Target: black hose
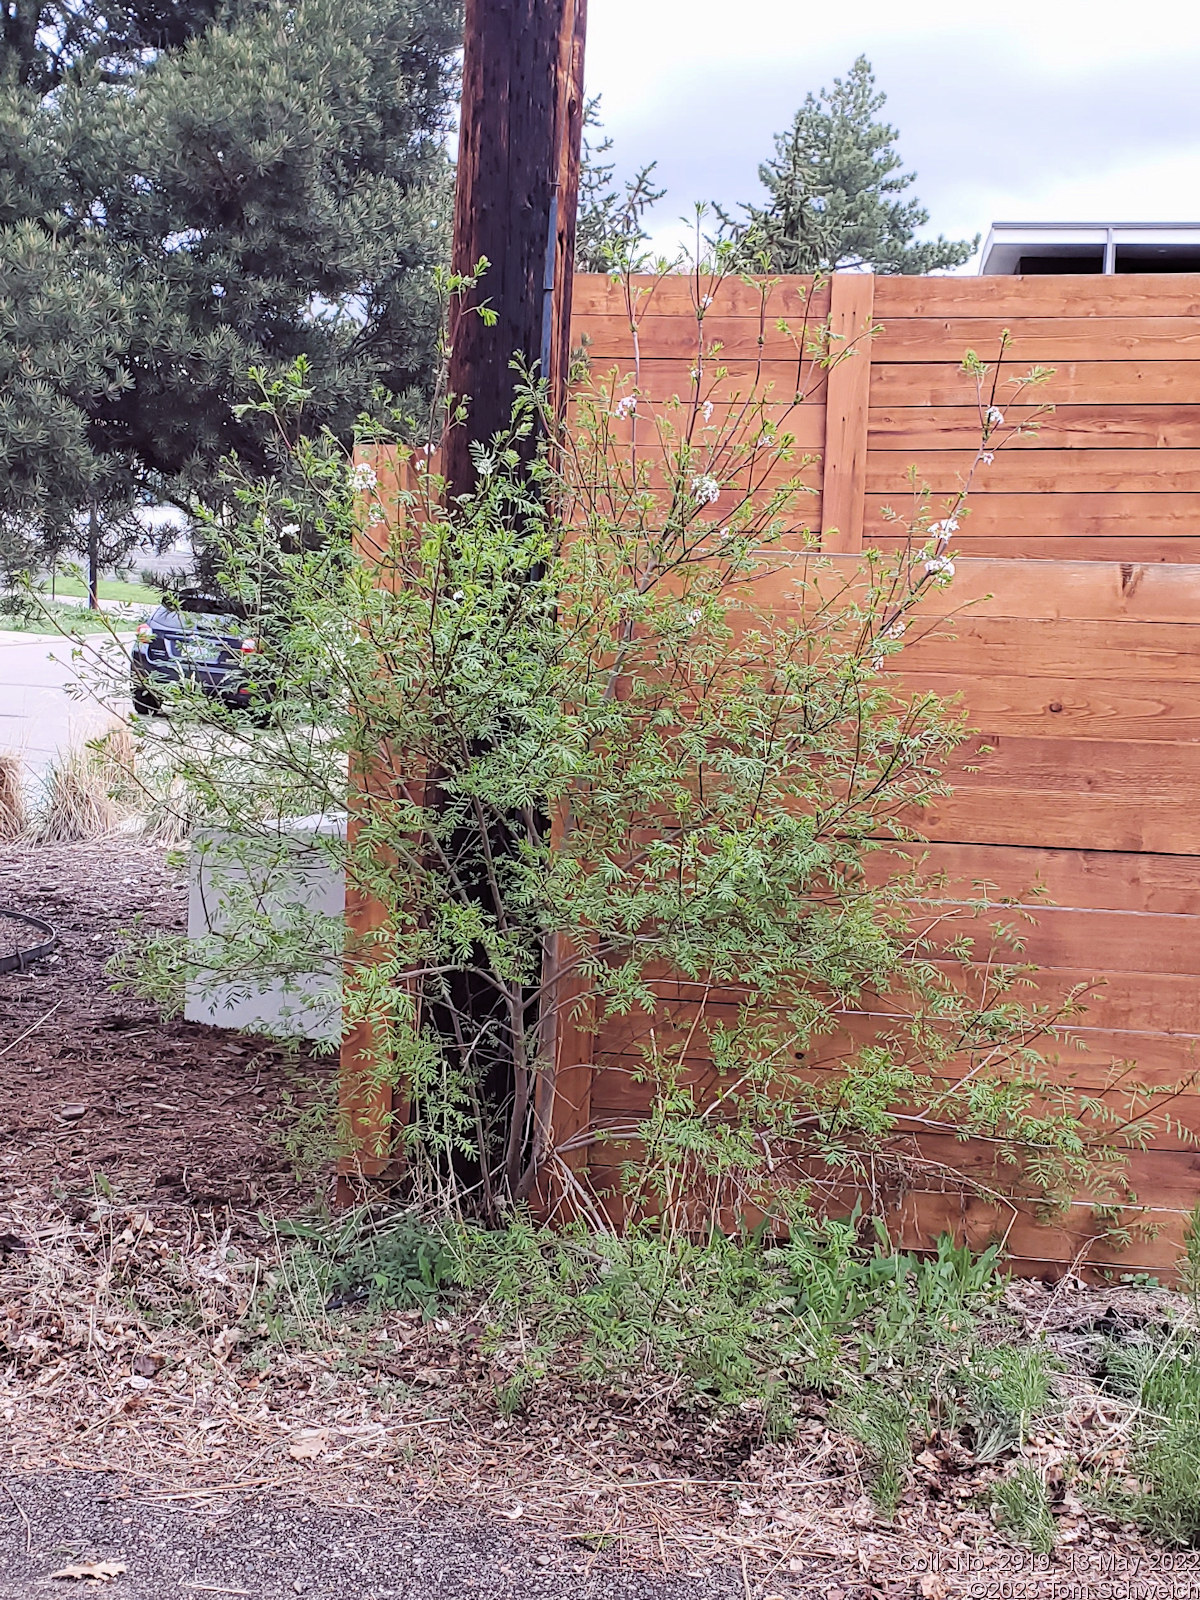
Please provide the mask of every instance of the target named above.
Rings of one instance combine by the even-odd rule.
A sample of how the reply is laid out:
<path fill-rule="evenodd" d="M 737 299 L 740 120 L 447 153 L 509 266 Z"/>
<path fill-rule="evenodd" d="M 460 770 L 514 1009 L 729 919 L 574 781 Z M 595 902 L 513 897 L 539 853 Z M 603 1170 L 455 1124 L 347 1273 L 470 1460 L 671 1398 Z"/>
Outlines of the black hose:
<path fill-rule="evenodd" d="M 0 974 L 16 971 L 23 971 L 28 966 L 53 952 L 59 942 L 58 933 L 50 924 L 39 918 L 17 912 L 6 907 L 0 907 L 0 918 L 15 921 L 31 927 L 48 936 L 41 943 L 0 955 Z"/>

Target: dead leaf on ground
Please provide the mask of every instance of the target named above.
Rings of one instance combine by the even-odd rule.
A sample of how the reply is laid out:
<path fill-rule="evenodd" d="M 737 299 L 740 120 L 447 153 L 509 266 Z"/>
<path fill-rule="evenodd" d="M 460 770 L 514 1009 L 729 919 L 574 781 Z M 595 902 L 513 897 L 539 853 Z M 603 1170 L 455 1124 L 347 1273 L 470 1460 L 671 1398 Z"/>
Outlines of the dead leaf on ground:
<path fill-rule="evenodd" d="M 85 1116 L 88 1109 L 87 1105 L 82 1103 L 68 1103 L 61 1106 L 57 1114 L 60 1120 L 64 1122 L 76 1122 Z"/>
<path fill-rule="evenodd" d="M 111 1561 L 84 1562 L 58 1570 L 50 1574 L 51 1579 L 62 1580 L 95 1580 L 108 1583 L 127 1571 L 126 1563 Z"/>
<path fill-rule="evenodd" d="M 328 1440 L 328 1430 L 324 1428 L 302 1429 L 288 1444 L 288 1455 L 295 1461 L 315 1460 L 326 1451 Z"/>
<path fill-rule="evenodd" d="M 222 1328 L 212 1346 L 212 1354 L 219 1363 L 225 1361 L 239 1340 L 239 1331 L 235 1328 Z"/>
<path fill-rule="evenodd" d="M 919 1591 L 924 1600 L 947 1600 L 949 1589 L 946 1579 L 939 1573 L 931 1571 L 922 1575 L 919 1581 Z"/>

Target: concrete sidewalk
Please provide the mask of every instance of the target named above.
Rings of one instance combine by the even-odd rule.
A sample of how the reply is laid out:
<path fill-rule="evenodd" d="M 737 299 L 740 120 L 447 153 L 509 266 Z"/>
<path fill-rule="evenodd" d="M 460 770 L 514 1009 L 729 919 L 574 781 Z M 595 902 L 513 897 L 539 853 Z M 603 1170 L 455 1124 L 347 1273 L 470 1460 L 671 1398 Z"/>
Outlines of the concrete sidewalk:
<path fill-rule="evenodd" d="M 110 651 L 117 647 L 105 638 L 80 641 L 86 653 L 83 662 L 73 661 L 74 642 L 57 635 L 0 632 L 0 752 L 22 755 L 33 772 L 41 772 L 59 752 L 101 732 L 114 721 L 113 711 L 97 703 L 89 694 L 79 674 L 97 647 Z M 79 692 L 73 698 L 69 691 L 73 684 Z"/>

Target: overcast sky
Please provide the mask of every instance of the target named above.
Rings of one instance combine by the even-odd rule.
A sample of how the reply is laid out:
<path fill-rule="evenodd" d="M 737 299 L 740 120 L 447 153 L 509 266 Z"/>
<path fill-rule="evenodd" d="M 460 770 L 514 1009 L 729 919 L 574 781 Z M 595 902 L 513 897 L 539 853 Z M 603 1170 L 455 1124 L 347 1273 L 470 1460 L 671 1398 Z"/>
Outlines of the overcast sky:
<path fill-rule="evenodd" d="M 888 98 L 884 116 L 900 129 L 898 149 L 919 180 L 913 189 L 931 213 L 930 233 L 961 237 L 984 233 L 992 220 L 1200 220 L 1200 6 L 1169 1 L 986 0 L 701 0 L 589 0 L 588 93 L 602 95 L 602 115 L 620 173 L 653 158 L 670 193 L 654 215 L 655 244 L 664 249 L 682 235 L 677 219 L 699 198 L 731 204 L 760 195 L 756 169 L 805 96 L 844 72 L 858 53 L 866 53 Z"/>

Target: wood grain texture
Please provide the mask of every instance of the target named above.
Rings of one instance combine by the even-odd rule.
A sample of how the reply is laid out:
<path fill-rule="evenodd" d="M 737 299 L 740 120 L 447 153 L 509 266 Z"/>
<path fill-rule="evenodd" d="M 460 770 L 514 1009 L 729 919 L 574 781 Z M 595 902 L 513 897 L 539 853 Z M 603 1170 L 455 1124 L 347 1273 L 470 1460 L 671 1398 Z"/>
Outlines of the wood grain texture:
<path fill-rule="evenodd" d="M 452 259 L 454 271 L 470 277 L 483 257 L 490 263 L 479 284 L 465 295 L 449 353 L 449 389 L 469 402 L 466 425 L 448 430 L 445 449 L 447 477 L 455 492 L 464 492 L 475 483 L 470 442 L 487 440 L 509 427 L 518 375 L 511 369 L 514 353 L 543 367 L 543 377 L 565 376 L 570 348 L 575 209 L 569 202 L 576 189 L 583 118 L 582 81 L 586 0 L 466 0 Z M 487 305 L 496 317 L 492 327 L 472 311 Z M 566 394 L 553 391 L 555 406 Z"/>
<path fill-rule="evenodd" d="M 1004 1234 L 1018 1266 L 1041 1271 L 1047 1263 L 1166 1269 L 1177 1255 L 1182 1219 L 1200 1196 L 1200 1093 L 1191 1078 L 1200 1056 L 1200 498 L 1200 277 L 878 279 L 870 372 L 857 369 L 855 396 L 839 390 L 837 367 L 824 383 L 827 473 L 850 436 L 847 419 L 868 381 L 862 543 L 899 551 L 904 535 L 882 512 L 914 510 L 909 468 L 931 490 L 935 510 L 954 496 L 972 460 L 980 426 L 974 381 L 959 368 L 967 348 L 992 361 L 1004 327 L 1012 331 L 1003 380 L 1038 362 L 1056 371 L 1031 399 L 1055 405 L 1034 436 L 1012 440 L 979 477 L 957 537 L 956 574 L 891 663 L 908 691 L 958 695 L 977 734 L 952 777 L 956 792 L 923 814 L 928 841 L 871 858 L 872 876 L 919 857 L 926 876 L 943 875 L 930 895 L 947 903 L 989 889 L 1031 908 L 1024 949 L 1039 966 L 1036 994 L 1052 1005 L 1081 985 L 1090 991 L 1072 1037 L 1053 1063 L 1061 1079 L 1105 1093 L 1116 1060 L 1150 1084 L 1185 1086 L 1176 1128 L 1130 1161 L 1130 1185 L 1164 1233 L 1122 1252 L 1102 1238 L 1086 1195 L 1049 1228 L 968 1191 L 989 1178 L 994 1149 L 923 1136 L 887 1213 L 905 1242 L 926 1244 L 945 1227 L 980 1244 Z M 767 383 L 780 401 L 821 383 L 813 358 L 764 318 L 752 287 L 721 285 L 696 335 L 697 286 L 683 279 L 644 301 L 638 328 L 643 380 L 665 394 L 684 391 L 697 348 L 715 406 Z M 606 1026 L 588 1049 L 605 1066 L 592 1081 L 592 1116 L 629 1119 L 648 1093 L 632 1076 L 651 1021 L 637 1011 Z M 595 283 L 580 297 L 593 360 L 621 360 L 629 331 L 611 286 Z M 658 1041 L 696 1022 L 703 988 L 664 976 L 655 984 L 667 1005 L 655 1021 Z M 847 1041 L 895 1027 L 894 1004 L 879 996 L 846 1021 Z M 857 529 L 839 482 L 825 482 L 821 526 Z M 794 573 L 762 581 L 760 599 L 781 615 L 795 609 Z M 825 562 L 823 587 L 863 580 L 852 553 Z M 593 1148 L 589 1174 L 598 1188 L 618 1187 L 613 1151 Z M 837 282 L 827 308 L 801 283 L 795 301 L 839 321 Z M 848 1211 L 854 1187 L 830 1181 L 826 1198 Z M 730 1014 L 733 992 L 705 1000 L 707 1014 Z M 1030 415 L 1001 388 L 1009 422 Z M 701 1046 L 689 1070 L 712 1077 Z M 942 970 L 962 982 L 963 967 L 945 960 Z M 836 1041 L 822 1070 L 838 1071 Z"/>
<path fill-rule="evenodd" d="M 1100 275 L 940 277 L 879 277 L 875 307 L 880 318 L 985 318 L 1070 317 L 1090 316 L 1185 317 L 1200 315 L 1200 276 L 1191 273 L 1144 276 L 1135 274 L 1104 277 Z"/>
<path fill-rule="evenodd" d="M 876 358 L 882 363 L 961 363 L 968 350 L 992 365 L 1000 358 L 1002 329 L 1009 328 L 1011 338 L 1004 356 L 1004 375 L 1017 376 L 1022 368 L 1065 362 L 1127 361 L 1184 363 L 1200 359 L 1200 322 L 1188 316 L 1089 316 L 992 319 L 970 317 L 887 319 L 881 315 L 875 346 Z M 708 312 L 699 339 L 694 318 L 665 315 L 652 306 L 638 321 L 641 345 L 663 360 L 691 355 L 698 347 L 731 360 L 757 356 L 770 360 L 787 360 L 802 342 L 799 323 L 780 328 L 775 320 Z M 587 339 L 593 357 L 625 359 L 629 349 L 629 319 L 623 312 L 579 314 L 576 319 L 577 335 Z"/>
<path fill-rule="evenodd" d="M 890 873 L 896 857 L 908 863 L 919 863 L 923 872 L 943 879 L 962 896 L 979 885 L 1012 895 L 1022 904 L 1039 905 L 1042 890 L 1052 906 L 1190 917 L 1200 912 L 1200 856 L 1108 851 L 1097 849 L 1057 849 L 1040 846 L 993 846 L 971 842 L 935 842 L 919 845 L 895 846 L 868 859 L 870 872 Z"/>
<path fill-rule="evenodd" d="M 1035 406 L 1009 406 L 1005 412 L 1009 423 L 1032 417 L 1036 432 L 1015 436 L 1004 445 L 1005 452 L 1070 449 L 1080 450 L 1115 449 L 1138 451 L 1200 448 L 1200 404 L 1059 404 L 1052 413 L 1034 417 Z M 932 450 L 975 450 L 980 435 L 980 420 L 977 406 L 927 405 L 873 405 L 869 412 L 868 439 L 871 449 L 928 453 Z"/>
<path fill-rule="evenodd" d="M 1200 493 L 1200 449 L 1117 450 L 1101 447 L 1090 450 L 1044 448 L 999 452 L 993 463 L 978 474 L 972 496 L 1035 492 L 1042 496 L 1062 493 L 1143 494 Z M 934 450 L 927 447 L 921 450 L 870 450 L 867 461 L 866 485 L 869 495 L 888 495 L 906 491 L 913 468 L 919 480 L 937 495 L 957 492 L 974 460 L 974 451 Z"/>
<path fill-rule="evenodd" d="M 862 549 L 873 316 L 874 274 L 842 272 L 833 275 L 829 324 L 830 367 L 827 380 L 826 429 L 822 467 L 822 548 L 827 551 L 854 552 Z"/>
<path fill-rule="evenodd" d="M 1200 370 L 1191 361 L 1151 360 L 1119 360 L 1110 358 L 1091 361 L 1055 361 L 1053 377 L 1038 393 L 1039 400 L 1059 405 L 1090 404 L 1118 407 L 1126 405 L 1193 404 L 1200 402 Z M 872 377 L 872 392 L 876 405 L 897 406 L 963 405 L 975 400 L 975 383 L 961 371 L 958 360 L 932 360 L 899 364 L 875 360 Z"/>
<path fill-rule="evenodd" d="M 1005 371 L 1015 375 L 1020 365 L 1125 359 L 1182 362 L 1200 360 L 1200 320 L 1188 315 L 1112 316 L 1096 313 L 1089 315 L 1040 316 L 1036 314 L 999 320 L 976 317 L 931 317 L 885 320 L 875 341 L 879 361 L 890 362 L 961 361 L 967 350 L 973 350 L 983 361 L 995 363 L 1000 353 L 1000 334 L 1006 327 L 1011 335 L 1004 358 Z M 735 320 L 728 319 L 733 347 Z M 778 349 L 772 341 L 767 348 Z"/>
<path fill-rule="evenodd" d="M 1200 494 L 1187 492 L 1121 493 L 1092 491 L 1045 493 L 1022 492 L 998 494 L 986 485 L 972 497 L 956 538 L 958 545 L 984 555 L 1004 556 L 1006 547 L 1019 541 L 1031 555 L 1054 541 L 1071 540 L 1075 559 L 1100 559 L 1101 540 L 1109 550 L 1118 539 L 1122 553 L 1115 559 L 1154 560 L 1165 542 L 1190 549 L 1184 541 L 1200 539 Z M 867 494 L 864 535 L 866 543 L 896 540 L 897 527 L 882 515 L 887 504 L 900 516 L 909 516 L 914 508 L 910 488 L 893 482 L 890 492 Z M 1181 559 L 1196 562 L 1199 543 Z"/>

